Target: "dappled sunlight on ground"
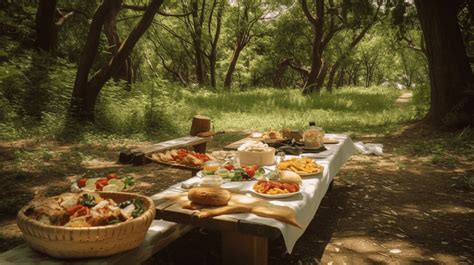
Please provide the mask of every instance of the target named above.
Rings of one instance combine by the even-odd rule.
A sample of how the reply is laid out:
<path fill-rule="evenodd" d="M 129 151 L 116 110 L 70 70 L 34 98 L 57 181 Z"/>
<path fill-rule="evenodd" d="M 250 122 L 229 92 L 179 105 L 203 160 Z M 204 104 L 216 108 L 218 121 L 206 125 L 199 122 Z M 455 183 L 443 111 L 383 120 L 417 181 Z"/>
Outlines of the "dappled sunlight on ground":
<path fill-rule="evenodd" d="M 456 149 L 445 155 L 456 158 L 449 163 L 444 163 L 444 157 L 435 161 L 433 155 L 424 151 L 423 139 L 387 138 L 368 137 L 353 140 L 367 142 L 384 143 L 384 156 L 355 155 L 345 165 L 336 177 L 334 187 L 323 200 L 315 217 L 303 235 L 297 242 L 292 254 L 288 255 L 282 239 L 271 241 L 269 247 L 269 264 L 403 264 L 422 263 L 469 264 L 474 262 L 474 228 L 471 223 L 474 218 L 474 205 L 473 192 L 463 190 L 452 185 L 474 170 L 468 154 L 455 155 Z M 130 191 L 149 195 L 159 192 L 176 183 L 190 177 L 191 172 L 152 164 L 137 167 L 116 165 L 119 151 L 124 147 L 121 143 L 101 144 L 84 144 L 64 145 L 50 141 L 42 144 L 34 140 L 0 142 L 0 160 L 2 181 L 0 185 L 2 200 L 0 204 L 0 250 L 5 250 L 22 242 L 19 231 L 15 223 L 15 212 L 34 197 L 55 195 L 68 191 L 71 183 L 89 170 L 105 174 L 111 172 L 133 176 L 138 182 Z M 219 234 L 211 231 L 195 229 L 160 252 L 145 264 L 178 264 L 192 262 L 182 255 L 182 248 L 192 246 L 193 264 L 218 264 L 220 259 Z M 223 136 L 231 142 L 243 136 L 241 131 Z M 144 146 L 150 143 L 134 143 L 133 147 Z M 210 149 L 219 148 L 215 143 L 211 143 Z"/>

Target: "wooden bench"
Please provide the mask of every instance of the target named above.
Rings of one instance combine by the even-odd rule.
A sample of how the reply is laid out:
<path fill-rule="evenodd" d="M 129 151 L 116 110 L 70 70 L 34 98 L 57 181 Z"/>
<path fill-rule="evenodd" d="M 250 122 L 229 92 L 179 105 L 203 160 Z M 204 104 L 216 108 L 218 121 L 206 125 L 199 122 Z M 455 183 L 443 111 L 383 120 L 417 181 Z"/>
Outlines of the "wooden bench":
<path fill-rule="evenodd" d="M 66 264 L 115 264 L 119 265 L 140 264 L 149 258 L 172 242 L 192 229 L 194 225 L 184 224 L 179 224 L 162 220 L 154 220 L 151 225 L 142 244 L 138 248 L 108 257 L 100 258 L 74 259 L 57 259 L 35 251 L 26 244 L 20 245 L 12 249 L 0 254 L 0 264 L 49 264 L 53 265 Z"/>

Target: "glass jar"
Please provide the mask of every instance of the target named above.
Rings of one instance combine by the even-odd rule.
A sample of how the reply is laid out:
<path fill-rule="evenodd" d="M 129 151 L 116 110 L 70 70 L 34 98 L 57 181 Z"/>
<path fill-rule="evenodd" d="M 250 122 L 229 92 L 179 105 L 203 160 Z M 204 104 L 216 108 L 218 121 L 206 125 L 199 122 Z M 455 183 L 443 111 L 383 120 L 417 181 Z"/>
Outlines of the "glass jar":
<path fill-rule="evenodd" d="M 314 122 L 310 122 L 309 124 L 309 128 L 303 133 L 303 137 L 304 147 L 308 149 L 315 149 L 320 148 L 323 146 L 324 132 L 322 128 L 316 127 L 316 123 Z"/>

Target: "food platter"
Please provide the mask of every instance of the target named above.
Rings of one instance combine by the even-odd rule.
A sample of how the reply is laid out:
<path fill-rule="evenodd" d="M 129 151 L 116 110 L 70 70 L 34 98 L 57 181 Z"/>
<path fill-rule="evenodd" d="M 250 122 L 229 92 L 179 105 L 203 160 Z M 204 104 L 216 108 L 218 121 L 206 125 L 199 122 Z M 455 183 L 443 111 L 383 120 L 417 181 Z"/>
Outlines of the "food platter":
<path fill-rule="evenodd" d="M 255 182 L 248 186 L 251 192 L 260 196 L 271 199 L 275 199 L 292 197 L 296 195 L 301 193 L 302 188 L 301 184 L 283 182 L 275 180 L 262 180 Z"/>
<path fill-rule="evenodd" d="M 301 194 L 301 188 L 299 191 L 291 193 L 279 194 L 272 195 L 263 193 L 260 193 L 253 190 L 253 188 L 250 188 L 250 189 L 253 193 L 266 198 L 273 199 L 278 199 L 292 197 L 296 195 Z"/>
<path fill-rule="evenodd" d="M 320 170 L 315 172 L 307 173 L 298 173 L 301 177 L 305 177 L 314 176 L 322 174 L 323 170 L 324 172 L 324 167 L 320 165 Z"/>
<path fill-rule="evenodd" d="M 324 168 L 323 166 L 318 164 L 315 160 L 307 157 L 302 157 L 304 158 L 293 158 L 280 162 L 278 166 L 277 165 L 278 170 L 287 170 L 292 171 L 300 175 L 301 176 L 311 176 L 316 175 L 323 172 Z"/>
<path fill-rule="evenodd" d="M 204 162 L 211 160 L 216 160 L 211 155 L 198 153 L 182 148 L 178 149 L 173 149 L 161 152 L 153 153 L 145 156 L 146 158 L 159 164 L 171 167 L 189 170 L 199 170 L 203 168 Z"/>
<path fill-rule="evenodd" d="M 170 167 L 175 168 L 189 170 L 200 170 L 203 168 L 200 166 L 196 166 L 196 167 L 184 165 L 183 164 L 166 162 L 155 159 L 154 159 L 150 156 L 146 155 L 148 156 L 144 156 L 148 159 L 159 164 Z"/>

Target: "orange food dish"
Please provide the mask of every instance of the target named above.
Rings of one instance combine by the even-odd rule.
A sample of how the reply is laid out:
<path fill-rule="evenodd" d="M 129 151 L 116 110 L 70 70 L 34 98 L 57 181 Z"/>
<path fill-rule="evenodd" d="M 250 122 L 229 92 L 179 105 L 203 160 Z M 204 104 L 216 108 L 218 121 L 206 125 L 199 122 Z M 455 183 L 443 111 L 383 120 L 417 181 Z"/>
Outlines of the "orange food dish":
<path fill-rule="evenodd" d="M 258 193 L 266 194 L 271 195 L 285 194 L 298 192 L 300 189 L 299 185 L 295 183 L 286 183 L 278 181 L 270 180 L 260 180 L 253 186 L 253 190 Z"/>

